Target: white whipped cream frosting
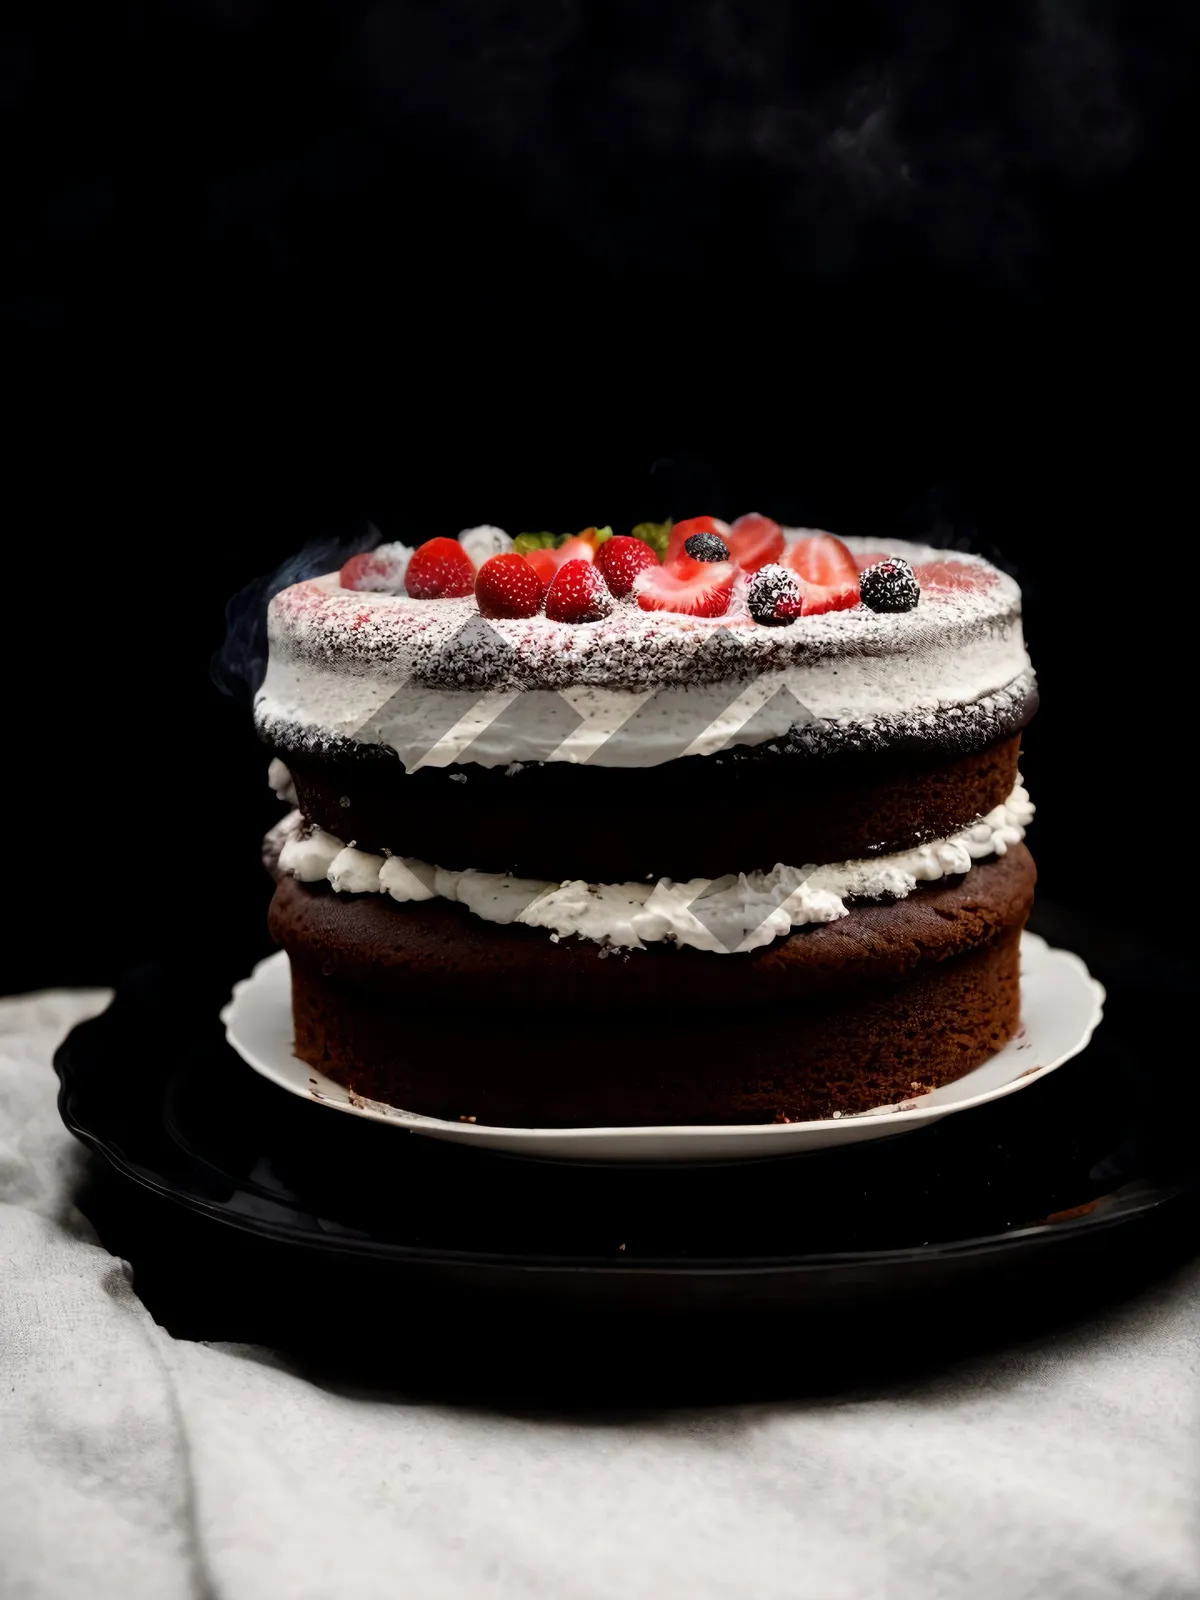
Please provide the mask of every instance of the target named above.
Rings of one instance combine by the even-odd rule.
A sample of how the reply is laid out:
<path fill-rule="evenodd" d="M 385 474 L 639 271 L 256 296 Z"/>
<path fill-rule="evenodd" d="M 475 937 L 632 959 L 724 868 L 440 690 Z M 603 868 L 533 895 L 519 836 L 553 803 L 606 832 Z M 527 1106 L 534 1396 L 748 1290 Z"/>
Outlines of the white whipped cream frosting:
<path fill-rule="evenodd" d="M 555 883 L 471 870 L 449 871 L 412 858 L 363 852 L 318 829 L 306 831 L 300 812 L 294 812 L 273 831 L 281 871 L 307 883 L 327 879 L 338 893 L 388 893 L 400 903 L 442 898 L 462 904 L 486 921 L 543 928 L 555 940 L 574 935 L 614 948 L 637 949 L 664 940 L 717 954 L 742 953 L 759 948 L 803 925 L 836 920 L 848 914 L 847 899 L 906 898 L 918 884 L 969 871 L 974 861 L 1000 854 L 1022 840 L 1035 810 L 1020 780 L 1006 801 L 970 826 L 949 837 L 896 854 L 819 866 L 785 866 L 719 878 L 598 885 L 577 881 Z"/>
<path fill-rule="evenodd" d="M 886 548 L 917 563 L 945 558 L 987 574 L 980 591 L 930 588 L 912 613 L 876 615 L 863 608 L 803 618 L 787 629 L 763 629 L 750 620 L 740 591 L 727 617 L 709 620 L 618 605 L 609 619 L 581 628 L 543 618 L 488 622 L 486 631 L 517 651 L 528 679 L 519 688 L 487 674 L 488 662 L 462 651 L 461 670 L 432 685 L 422 674 L 468 625 L 482 626 L 473 598 L 427 601 L 340 589 L 337 573 L 286 590 L 271 603 L 269 668 L 256 700 L 256 722 L 265 737 L 350 740 L 390 746 L 408 770 L 461 763 L 492 767 L 539 760 L 642 767 L 690 755 L 712 755 L 735 743 L 770 743 L 804 720 L 856 726 L 895 716 L 922 720 L 942 708 L 973 705 L 1007 689 L 1029 674 L 1015 582 L 978 559 L 892 541 Z M 670 676 L 691 654 L 713 642 L 713 634 L 725 634 L 734 665 L 727 685 Z M 469 532 L 481 555 L 504 534 L 486 526 Z M 845 542 L 860 555 L 879 548 L 877 541 L 850 538 Z M 791 541 L 813 530 L 784 530 Z"/>

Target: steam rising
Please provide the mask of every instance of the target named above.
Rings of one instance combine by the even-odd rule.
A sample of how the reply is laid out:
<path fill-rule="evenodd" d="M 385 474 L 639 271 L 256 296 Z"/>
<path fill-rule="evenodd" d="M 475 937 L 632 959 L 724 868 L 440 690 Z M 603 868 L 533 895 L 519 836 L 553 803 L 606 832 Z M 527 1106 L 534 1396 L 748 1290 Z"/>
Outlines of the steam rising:
<path fill-rule="evenodd" d="M 235 594 L 226 604 L 226 635 L 223 645 L 215 652 L 210 665 L 210 678 L 221 691 L 231 697 L 251 701 L 265 677 L 268 656 L 267 609 L 271 599 L 290 585 L 339 568 L 352 554 L 377 547 L 382 535 L 370 524 L 365 534 L 332 536 L 311 541 L 272 572 L 259 576 Z"/>

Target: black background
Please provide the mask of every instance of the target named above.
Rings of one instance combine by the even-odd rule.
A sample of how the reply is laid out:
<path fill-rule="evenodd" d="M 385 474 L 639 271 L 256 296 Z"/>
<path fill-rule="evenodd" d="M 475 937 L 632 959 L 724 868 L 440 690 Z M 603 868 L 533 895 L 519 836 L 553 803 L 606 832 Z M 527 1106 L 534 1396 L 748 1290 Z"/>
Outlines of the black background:
<path fill-rule="evenodd" d="M 1189 920 L 1169 867 L 1186 845 L 1171 818 L 1188 809 L 1190 635 L 1197 591 L 1192 480 L 1194 7 L 1053 0 L 1024 4 L 585 3 L 581 0 L 289 5 L 263 0 L 181 0 L 173 5 L 19 7 L 0 42 L 6 168 L 3 314 L 8 349 L 6 687 L 8 731 L 5 988 L 115 978 L 135 960 L 172 953 L 241 970 L 265 947 L 258 837 L 276 813 L 245 708 L 219 697 L 206 676 L 229 594 L 313 537 L 377 527 L 408 542 L 489 520 L 514 531 L 752 509 L 841 532 L 932 537 L 999 554 L 1020 578 L 1044 701 L 1024 767 L 1041 812 L 1033 839 L 1047 898 L 1169 948 Z"/>

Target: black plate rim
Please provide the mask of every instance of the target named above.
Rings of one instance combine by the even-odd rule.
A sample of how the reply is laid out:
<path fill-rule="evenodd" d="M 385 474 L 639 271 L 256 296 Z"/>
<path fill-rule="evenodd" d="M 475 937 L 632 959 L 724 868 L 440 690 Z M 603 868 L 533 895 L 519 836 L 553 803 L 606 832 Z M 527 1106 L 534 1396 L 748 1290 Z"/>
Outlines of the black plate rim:
<path fill-rule="evenodd" d="M 67 1064 L 74 1028 L 55 1052 L 54 1067 L 59 1080 L 58 1109 L 67 1130 L 124 1177 L 179 1206 L 248 1235 L 302 1248 L 420 1266 L 453 1266 L 547 1274 L 597 1274 L 613 1276 L 742 1277 L 826 1272 L 841 1268 L 878 1269 L 935 1260 L 943 1262 L 994 1255 L 1130 1225 L 1186 1197 L 1197 1187 L 1194 1177 L 1150 1187 L 1141 1179 L 1099 1198 L 1119 1201 L 1059 1222 L 1038 1222 L 996 1234 L 896 1249 L 759 1258 L 751 1261 L 701 1257 L 693 1259 L 639 1257 L 610 1262 L 555 1256 L 508 1255 L 389 1243 L 353 1235 L 302 1231 L 233 1213 L 226 1207 L 183 1190 L 131 1160 L 82 1123 L 75 1111 Z"/>

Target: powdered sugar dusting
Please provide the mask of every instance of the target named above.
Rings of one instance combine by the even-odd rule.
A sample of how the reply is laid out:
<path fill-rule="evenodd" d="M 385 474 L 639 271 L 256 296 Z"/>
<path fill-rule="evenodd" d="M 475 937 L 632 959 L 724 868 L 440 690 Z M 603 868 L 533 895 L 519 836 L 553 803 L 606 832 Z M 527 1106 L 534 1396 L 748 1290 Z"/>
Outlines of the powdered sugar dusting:
<path fill-rule="evenodd" d="M 394 743 L 378 719 L 402 699 L 406 743 L 420 742 L 413 711 L 431 690 L 462 694 L 464 711 L 483 692 L 592 690 L 605 725 L 621 727 L 623 705 L 631 718 L 649 692 L 728 684 L 730 704 L 754 685 L 754 740 L 778 739 L 799 722 L 857 723 L 975 702 L 1003 690 L 1030 671 L 1020 626 L 1020 595 L 1016 583 L 981 559 L 896 542 L 887 548 L 920 568 L 933 562 L 918 608 L 907 613 L 875 614 L 863 607 L 802 618 L 784 629 L 760 625 L 748 614 L 743 583 L 728 614 L 715 620 L 641 609 L 631 600 L 617 602 L 609 616 L 588 624 L 557 623 L 542 616 L 517 620 L 484 620 L 473 599 L 431 600 L 344 591 L 334 575 L 296 585 L 275 598 L 270 612 L 270 667 L 255 710 L 261 731 Z M 568 737 L 536 758 L 606 763 L 606 745 L 596 743 L 593 727 L 585 754 Z M 641 755 L 624 750 L 620 763 L 651 765 L 679 754 L 678 746 L 647 739 Z M 717 726 L 717 706 L 706 748 L 719 749 L 739 732 L 738 726 Z M 461 759 L 504 765 L 522 753 L 490 748 L 485 758 L 468 752 Z M 850 540 L 859 552 L 877 552 L 877 541 Z"/>

